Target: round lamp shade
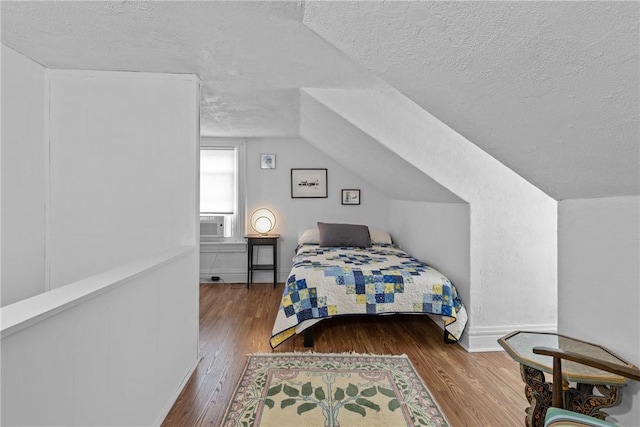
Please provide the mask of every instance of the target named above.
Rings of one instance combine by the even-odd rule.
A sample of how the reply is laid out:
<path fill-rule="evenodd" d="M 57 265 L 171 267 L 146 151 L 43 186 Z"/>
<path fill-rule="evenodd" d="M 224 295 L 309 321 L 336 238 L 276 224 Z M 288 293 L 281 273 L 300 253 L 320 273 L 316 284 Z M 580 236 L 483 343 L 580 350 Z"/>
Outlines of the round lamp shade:
<path fill-rule="evenodd" d="M 276 223 L 275 215 L 269 210 L 265 208 L 262 208 L 257 210 L 252 214 L 250 222 L 252 227 L 257 233 L 262 234 L 266 234 L 274 228 Z"/>

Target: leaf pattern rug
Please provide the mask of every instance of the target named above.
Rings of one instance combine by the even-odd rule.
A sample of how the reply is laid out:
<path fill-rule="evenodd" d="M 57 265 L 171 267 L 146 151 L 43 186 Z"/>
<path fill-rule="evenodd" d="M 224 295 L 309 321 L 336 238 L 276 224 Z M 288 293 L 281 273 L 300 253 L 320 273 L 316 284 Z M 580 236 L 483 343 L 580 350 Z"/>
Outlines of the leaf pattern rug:
<path fill-rule="evenodd" d="M 288 426 L 303 427 L 414 426 L 449 426 L 447 421 L 425 385 L 416 372 L 407 356 L 303 353 L 250 354 L 244 371 L 223 417 L 223 426 L 227 427 L 284 427 Z"/>

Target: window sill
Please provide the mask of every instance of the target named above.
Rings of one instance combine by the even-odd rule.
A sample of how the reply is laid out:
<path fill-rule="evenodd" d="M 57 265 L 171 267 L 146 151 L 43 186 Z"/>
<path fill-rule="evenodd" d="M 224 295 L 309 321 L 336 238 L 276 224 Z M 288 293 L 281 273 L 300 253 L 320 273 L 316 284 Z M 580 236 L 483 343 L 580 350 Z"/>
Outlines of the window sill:
<path fill-rule="evenodd" d="M 211 252 L 218 253 L 235 253 L 246 252 L 246 248 L 247 244 L 243 239 L 241 240 L 230 238 L 220 240 L 216 241 L 200 241 L 200 252 L 203 253 Z"/>

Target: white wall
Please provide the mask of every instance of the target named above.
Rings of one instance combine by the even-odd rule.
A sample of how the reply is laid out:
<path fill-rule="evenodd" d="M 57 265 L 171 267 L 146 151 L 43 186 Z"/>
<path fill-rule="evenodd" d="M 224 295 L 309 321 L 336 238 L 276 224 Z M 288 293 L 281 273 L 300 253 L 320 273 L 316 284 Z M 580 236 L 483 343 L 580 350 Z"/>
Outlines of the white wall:
<path fill-rule="evenodd" d="M 274 233 L 282 234 L 279 243 L 279 281 L 285 281 L 291 269 L 291 262 L 297 242 L 297 233 L 307 228 L 315 227 L 318 221 L 364 224 L 375 229 L 389 229 L 388 202 L 387 197 L 304 140 L 299 138 L 291 138 L 279 139 L 275 138 L 255 139 L 248 138 L 246 147 L 247 217 L 256 209 L 266 206 L 275 213 L 277 221 Z M 200 269 L 202 279 L 212 275 L 219 275 L 227 282 L 246 282 L 247 253 L 242 248 L 240 253 L 202 253 Z M 328 168 L 328 197 L 315 199 L 291 199 L 291 168 Z M 341 190 L 349 188 L 361 189 L 361 205 L 341 206 Z M 260 153 L 271 153 L 276 155 L 276 169 L 260 169 Z M 254 282 L 272 282 L 272 271 L 254 273 Z M 269 248 L 260 248 L 259 256 L 270 257 L 271 253 Z M 248 233 L 254 232 L 247 222 Z"/>
<path fill-rule="evenodd" d="M 559 333 L 603 345 L 635 365 L 640 367 L 640 196 L 575 200 L 566 200 L 559 203 L 559 248 L 558 329 Z M 640 384 L 632 381 L 625 393 L 623 405 L 606 410 L 621 425 L 635 426 L 640 425 Z"/>
<path fill-rule="evenodd" d="M 47 106 L 44 142 L 51 163 L 43 179 L 48 190 L 38 201 L 47 214 L 39 239 L 44 241 L 44 281 L 49 280 L 52 290 L 0 308 L 2 331 L 2 425 L 142 425 L 159 424 L 170 408 L 186 376 L 191 372 L 198 358 L 198 205 L 199 85 L 196 76 L 134 73 L 46 70 L 44 102 Z M 3 178 L 2 199 L 24 191 L 22 180 L 7 181 Z M 19 259 L 20 264 L 33 268 L 32 259 Z M 23 163 L 29 169 L 42 167 L 39 159 L 35 164 Z M 3 228 L 15 226 L 3 215 Z M 175 254 L 163 259 L 155 254 L 168 252 Z"/>
<path fill-rule="evenodd" d="M 470 242 L 469 205 L 462 203 L 437 203 L 394 200 L 390 202 L 390 231 L 396 243 L 415 257 L 422 260 L 448 277 L 456 287 L 463 302 L 468 301 L 470 296 Z M 464 347 L 468 347 L 468 336 L 465 332 L 460 342 Z"/>
<path fill-rule="evenodd" d="M 495 340 L 513 329 L 555 330 L 557 321 L 557 202 L 548 196 L 397 91 L 347 90 L 310 88 L 301 90 L 301 135 L 311 140 L 305 133 L 316 131 L 315 117 L 329 108 L 336 115 L 387 148 L 430 177 L 434 181 L 470 204 L 470 294 L 465 303 L 469 312 L 468 334 L 470 351 L 500 349 Z M 391 170 L 384 170 L 385 158 L 369 159 L 371 167 L 369 174 L 386 174 L 400 189 L 404 185 Z M 358 159 L 358 151 L 353 151 L 350 156 Z"/>
<path fill-rule="evenodd" d="M 105 73 L 52 70 L 50 74 L 50 144 L 51 160 L 49 233 L 50 273 L 51 289 L 111 268 L 129 260 L 178 245 L 195 244 L 196 193 L 195 160 L 198 155 L 193 144 L 197 130 L 194 117 L 196 106 L 195 82 L 192 76 L 133 73 Z"/>
<path fill-rule="evenodd" d="M 45 291 L 45 177 L 47 173 L 47 159 L 44 141 L 45 123 L 45 68 L 2 44 L 1 48 L 2 120 L 1 132 L 2 146 L 1 180 L 2 214 L 1 228 L 2 254 L 0 305 L 4 306 Z M 14 192 L 17 185 L 21 189 Z"/>
<path fill-rule="evenodd" d="M 159 425 L 173 403 L 181 384 L 194 365 L 197 353 L 197 290 L 196 255 L 194 247 L 186 250 L 177 248 L 172 256 L 162 255 L 139 260 L 111 271 L 16 303 L 2 309 L 2 426 L 142 426 Z M 56 307 L 40 319 L 6 330 L 12 319 L 25 312 L 48 306 Z M 71 289 L 82 295 L 84 289 L 96 286 L 98 292 L 78 304 L 73 301 L 61 307 L 50 302 L 64 300 Z M 117 280 L 116 285 L 108 287 L 113 280 Z"/>

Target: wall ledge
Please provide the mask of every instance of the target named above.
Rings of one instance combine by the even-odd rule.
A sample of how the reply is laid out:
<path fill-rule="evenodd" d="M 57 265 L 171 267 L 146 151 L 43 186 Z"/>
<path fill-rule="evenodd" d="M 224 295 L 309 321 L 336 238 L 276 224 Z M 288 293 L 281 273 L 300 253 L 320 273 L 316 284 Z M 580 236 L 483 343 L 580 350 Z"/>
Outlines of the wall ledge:
<path fill-rule="evenodd" d="M 150 271 L 154 270 L 196 251 L 196 246 L 177 246 L 172 248 L 87 278 L 82 279 L 64 286 L 0 308 L 0 338 L 4 339 L 10 335 L 115 288 L 124 284 Z"/>
<path fill-rule="evenodd" d="M 51 74 L 66 76 L 86 78 L 96 77 L 107 78 L 119 78 L 142 79 L 179 80 L 194 81 L 201 85 L 201 81 L 198 75 L 193 73 L 175 73 L 153 72 L 125 71 L 101 70 L 67 69 L 47 68 Z"/>

